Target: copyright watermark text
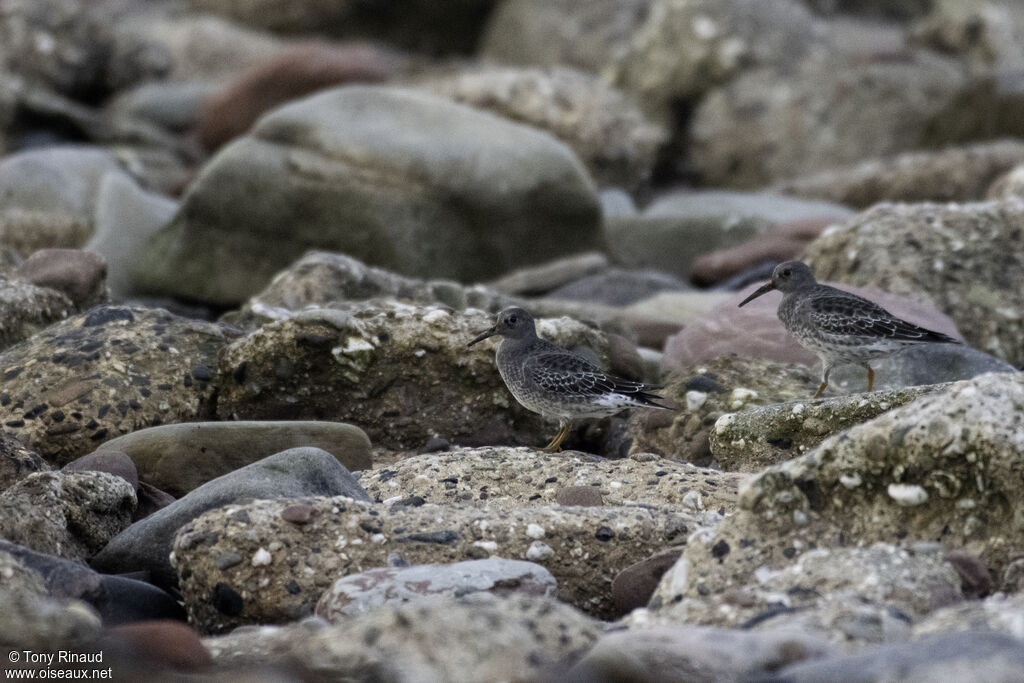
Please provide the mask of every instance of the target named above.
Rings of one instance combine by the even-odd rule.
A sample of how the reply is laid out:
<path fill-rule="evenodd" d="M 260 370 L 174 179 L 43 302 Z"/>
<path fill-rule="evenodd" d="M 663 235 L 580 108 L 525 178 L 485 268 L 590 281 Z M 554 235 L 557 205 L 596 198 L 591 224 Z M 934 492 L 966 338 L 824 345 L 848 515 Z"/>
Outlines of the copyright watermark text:
<path fill-rule="evenodd" d="M 79 652 L 68 650 L 46 651 L 20 650 L 10 650 L 7 657 L 9 664 L 4 667 L 4 680 L 61 679 L 112 679 L 112 667 L 103 667 L 103 652 Z"/>

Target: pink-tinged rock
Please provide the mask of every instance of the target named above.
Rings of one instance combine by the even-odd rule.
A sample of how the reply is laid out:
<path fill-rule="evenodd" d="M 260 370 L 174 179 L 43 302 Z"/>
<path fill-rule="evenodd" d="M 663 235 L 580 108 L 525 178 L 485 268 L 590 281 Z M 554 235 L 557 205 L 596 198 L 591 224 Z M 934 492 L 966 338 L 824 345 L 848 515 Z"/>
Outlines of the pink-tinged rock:
<path fill-rule="evenodd" d="M 732 299 L 712 309 L 702 318 L 668 339 L 662 360 L 662 369 L 667 370 L 688 367 L 732 353 L 744 358 L 758 358 L 782 362 L 793 362 L 811 365 L 818 361 L 816 356 L 799 345 L 778 320 L 776 313 L 781 297 L 781 293 L 771 292 L 750 302 L 742 308 L 738 308 L 739 303 L 762 284 L 755 283 L 736 293 Z M 891 294 L 871 287 L 855 287 L 841 283 L 825 282 L 840 289 L 860 295 L 880 305 L 895 315 L 918 325 L 961 339 L 963 338 L 950 318 L 933 307 L 902 296 Z"/>
<path fill-rule="evenodd" d="M 101 302 L 104 298 L 104 288 L 107 271 L 107 266 L 102 256 L 94 253 L 77 249 L 47 248 L 34 251 L 15 271 L 13 276 L 41 287 L 46 287 L 60 291 L 69 297 L 80 310 Z"/>
<path fill-rule="evenodd" d="M 333 623 L 387 605 L 395 605 L 431 596 L 444 595 L 454 597 L 481 591 L 503 594 L 514 593 L 554 597 L 557 587 L 556 579 L 543 566 L 530 562 L 499 558 L 465 561 L 446 565 L 428 564 L 405 567 L 382 567 L 339 578 L 322 596 L 316 607 L 316 614 Z"/>

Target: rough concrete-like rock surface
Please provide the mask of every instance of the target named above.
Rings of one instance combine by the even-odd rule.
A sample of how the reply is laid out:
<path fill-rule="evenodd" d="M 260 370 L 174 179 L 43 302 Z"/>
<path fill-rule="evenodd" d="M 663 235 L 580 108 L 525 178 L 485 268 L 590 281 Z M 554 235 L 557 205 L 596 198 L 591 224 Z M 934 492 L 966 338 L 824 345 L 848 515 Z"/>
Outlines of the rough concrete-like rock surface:
<path fill-rule="evenodd" d="M 501 558 L 489 558 L 454 563 L 445 565 L 429 564 L 401 567 L 381 567 L 342 577 L 323 593 L 316 607 L 316 614 L 333 623 L 341 623 L 354 616 L 374 610 L 386 605 L 396 606 L 403 603 L 444 596 L 459 597 L 478 592 L 486 592 L 502 595 L 516 594 L 555 597 L 557 582 L 545 568 L 535 563 Z"/>
<path fill-rule="evenodd" d="M 0 354 L 0 364 L 5 382 L 0 394 L 0 420 L 8 431 L 51 463 L 64 464 L 91 451 L 107 439 L 145 427 L 170 422 L 200 420 L 209 413 L 217 350 L 227 341 L 219 325 L 178 317 L 160 309 L 107 306 L 96 308 L 48 328 Z"/>
<path fill-rule="evenodd" d="M 746 585 L 759 567 L 778 568 L 809 548 L 878 541 L 904 545 L 918 541 L 939 542 L 950 548 L 961 548 L 978 557 L 991 573 L 996 590 L 1016 585 L 1014 559 L 1023 551 L 1016 502 L 1021 494 L 1024 440 L 1024 375 L 989 374 L 953 385 L 940 394 L 928 396 L 831 437 L 808 454 L 768 468 L 749 482 L 740 495 L 740 512 L 720 523 L 711 534 L 689 543 L 682 560 L 688 563 L 689 577 L 678 593 L 691 597 Z"/>
<path fill-rule="evenodd" d="M 1018 367 L 1024 363 L 1024 311 L 1019 293 L 1024 290 L 1024 202 L 1011 200 L 960 205 L 918 204 L 876 206 L 812 242 L 804 253 L 819 279 L 833 279 L 859 286 L 872 285 L 897 294 L 921 297 L 923 292 L 957 324 L 970 344 Z"/>
<path fill-rule="evenodd" d="M 531 597 L 496 598 L 488 595 L 473 595 L 458 599 L 435 598 L 403 605 L 385 607 L 329 627 L 310 621 L 281 627 L 267 626 L 239 629 L 229 635 L 203 639 L 218 666 L 265 666 L 287 662 L 302 667 L 308 679 L 380 680 L 401 683 L 440 681 L 475 683 L 481 681 L 536 680 L 554 668 L 576 660 L 593 645 L 603 630 L 601 623 L 563 603 L 549 598 Z"/>
<path fill-rule="evenodd" d="M 880 202 L 961 201 L 982 200 L 992 182 L 1024 161 L 1024 143 L 1015 139 L 946 148 L 939 151 L 915 151 L 881 159 L 872 159 L 850 166 L 786 180 L 774 185 L 773 189 L 786 194 L 830 200 L 853 207 L 866 208 Z"/>
<path fill-rule="evenodd" d="M 35 452 L 27 448 L 16 439 L 5 434 L 0 434 L 0 491 L 2 491 L 28 475 L 37 472 L 51 469 L 49 465 Z"/>
<path fill-rule="evenodd" d="M 0 349 L 6 348 L 32 335 L 48 325 L 59 321 L 76 310 L 73 302 L 65 295 L 53 289 L 42 287 L 26 282 L 0 275 L 0 309 L 4 313 L 0 322 Z"/>
<path fill-rule="evenodd" d="M 803 454 L 823 441 L 827 437 L 873 418 L 887 411 L 911 402 L 922 396 L 938 393 L 949 388 L 948 385 L 927 385 L 892 391 L 876 392 L 824 399 L 779 403 L 750 407 L 737 413 L 728 413 L 719 418 L 710 432 L 711 451 L 716 461 L 726 470 L 756 472 L 769 465 L 778 463 Z"/>
<path fill-rule="evenodd" d="M 674 413 L 636 411 L 630 416 L 628 426 L 633 442 L 631 452 L 653 452 L 670 459 L 688 461 L 704 467 L 714 461 L 710 445 L 710 435 L 716 422 L 723 414 L 737 412 L 745 407 L 808 399 L 812 395 L 820 380 L 811 370 L 801 365 L 779 363 L 763 360 L 746 360 L 730 355 L 672 372 L 661 394 L 678 410 Z"/>
<path fill-rule="evenodd" d="M 915 621 L 936 609 L 961 601 L 960 576 L 945 559 L 941 546 L 935 545 L 924 551 L 910 551 L 887 544 L 876 544 L 866 548 L 840 548 L 809 550 L 797 557 L 793 564 L 774 570 L 763 569 L 747 584 L 728 591 L 674 602 L 679 585 L 687 583 L 688 565 L 679 563 L 665 574 L 650 603 L 651 618 L 660 621 L 712 624 L 719 626 L 752 626 L 771 621 L 773 614 L 784 612 L 826 612 L 830 605 L 871 605 L 894 612 L 907 621 Z"/>
<path fill-rule="evenodd" d="M 566 489 L 577 487 L 592 489 L 606 505 L 641 504 L 679 506 L 695 511 L 731 512 L 735 509 L 737 488 L 746 477 L 660 458 L 651 454 L 638 453 L 629 458 L 608 460 L 576 452 L 548 454 L 525 448 L 477 448 L 405 458 L 390 466 L 365 472 L 359 480 L 369 495 L 379 501 L 420 497 L 429 503 L 509 508 L 549 505 L 557 501 Z"/>
<path fill-rule="evenodd" d="M 130 524 L 137 499 L 131 485 L 121 477 L 99 472 L 66 473 L 62 472 L 38 472 L 23 479 L 0 494 L 0 537 L 39 552 L 77 560 L 87 560 L 103 548 L 109 540 Z"/>
<path fill-rule="evenodd" d="M 465 345 L 494 321 L 481 311 L 454 312 L 446 308 L 383 301 L 342 308 L 310 310 L 265 326 L 230 345 L 220 357 L 222 375 L 216 410 L 222 419 L 267 420 L 322 419 L 349 422 L 363 429 L 375 445 L 396 449 L 416 449 L 435 436 L 467 445 L 494 443 L 545 443 L 554 433 L 555 426 L 519 405 L 505 387 L 495 366 L 493 343 L 481 343 L 468 350 Z M 538 320 L 540 335 L 565 346 L 586 345 L 604 355 L 608 347 L 604 335 L 573 320 Z"/>
<path fill-rule="evenodd" d="M 181 529 L 175 541 L 172 559 L 192 622 L 206 632 L 220 632 L 240 624 L 290 621 L 310 614 L 322 592 L 339 576 L 385 565 L 389 553 L 398 552 L 408 564 L 451 562 L 495 556 L 533 561 L 547 568 L 559 583 L 559 598 L 599 617 L 611 611 L 610 583 L 617 571 L 667 545 L 683 543 L 700 524 L 694 512 L 648 506 L 567 507 L 543 506 L 502 511 L 432 505 L 383 507 L 339 497 L 256 502 L 210 511 Z M 304 514 L 297 520 L 295 506 L 303 507 Z"/>

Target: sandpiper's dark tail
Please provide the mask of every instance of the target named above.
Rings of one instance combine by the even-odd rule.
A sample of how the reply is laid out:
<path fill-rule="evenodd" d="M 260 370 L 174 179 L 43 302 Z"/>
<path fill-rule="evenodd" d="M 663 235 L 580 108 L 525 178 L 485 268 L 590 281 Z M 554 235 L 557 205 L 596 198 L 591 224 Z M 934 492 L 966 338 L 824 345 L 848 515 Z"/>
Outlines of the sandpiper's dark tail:
<path fill-rule="evenodd" d="M 630 398 L 642 406 L 647 407 L 675 410 L 671 406 L 665 405 L 657 402 L 667 400 L 655 392 L 665 388 L 659 385 L 652 385 L 624 380 L 616 379 L 615 384 L 615 391 Z"/>

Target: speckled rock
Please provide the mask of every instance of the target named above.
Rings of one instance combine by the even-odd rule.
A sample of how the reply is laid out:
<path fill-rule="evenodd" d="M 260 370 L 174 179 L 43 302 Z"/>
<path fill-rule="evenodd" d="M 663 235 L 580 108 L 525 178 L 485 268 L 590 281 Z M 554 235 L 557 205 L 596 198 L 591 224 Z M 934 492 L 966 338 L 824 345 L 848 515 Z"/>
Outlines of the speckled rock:
<path fill-rule="evenodd" d="M 912 633 L 916 636 L 954 631 L 983 631 L 988 630 L 1001 632 L 1024 641 L 1024 624 L 1021 620 L 1021 615 L 1024 611 L 1024 594 L 1017 592 L 1011 595 L 999 593 L 988 597 L 983 600 L 974 600 L 951 606 L 933 612 L 914 626 Z"/>
<path fill-rule="evenodd" d="M 756 632 L 694 626 L 656 626 L 614 632 L 604 635 L 594 646 L 564 677 L 570 681 L 685 681 L 689 683 L 717 683 L 723 681 L 755 680 L 757 676 L 768 676 L 782 666 L 805 660 L 816 660 L 835 652 L 834 648 L 818 636 L 797 632 Z"/>
<path fill-rule="evenodd" d="M 217 351 L 225 342 L 225 333 L 215 324 L 180 318 L 160 309 L 108 306 L 95 308 L 42 331 L 0 354 L 0 366 L 4 373 L 4 386 L 0 396 L 0 420 L 8 431 L 51 463 L 63 464 L 95 449 L 103 440 L 147 426 L 176 421 L 201 419 L 209 414 Z"/>
<path fill-rule="evenodd" d="M 0 492 L 32 473 L 49 470 L 52 468 L 37 453 L 27 448 L 16 439 L 6 434 L 0 433 Z"/>
<path fill-rule="evenodd" d="M 1019 199 L 960 205 L 917 204 L 876 206 L 812 242 L 804 254 L 820 279 L 834 279 L 860 286 L 873 285 L 894 293 L 915 296 L 925 293 L 956 322 L 970 344 L 1016 366 L 1024 365 L 1024 315 L 1019 294 L 1024 283 L 1024 242 L 1021 238 L 1021 225 L 1024 220 L 1024 204 Z"/>
<path fill-rule="evenodd" d="M 422 305 L 440 304 L 456 309 L 474 308 L 494 312 L 511 305 L 524 305 L 521 300 L 511 298 L 483 285 L 464 285 L 448 280 L 424 280 L 403 276 L 394 272 L 370 266 L 345 254 L 319 251 L 310 251 L 273 278 L 266 288 L 249 299 L 243 306 L 241 315 L 227 314 L 227 319 L 244 323 L 248 315 L 257 317 L 260 323 L 290 317 L 291 313 L 310 307 L 326 306 L 340 302 L 361 301 L 376 298 L 393 298 Z"/>
<path fill-rule="evenodd" d="M 758 472 L 768 465 L 779 463 L 801 455 L 822 442 L 825 438 L 924 396 L 947 390 L 949 385 L 928 385 L 892 391 L 883 391 L 817 400 L 812 399 L 750 407 L 739 412 L 723 414 L 710 431 L 710 447 L 716 462 L 723 468 L 730 471 Z"/>
<path fill-rule="evenodd" d="M 65 473 L 61 472 L 40 472 L 31 474 L 0 493 L 0 537 L 39 552 L 77 560 L 86 560 L 103 548 L 112 537 L 129 525 L 136 503 L 136 496 L 130 484 L 120 477 L 100 472 Z"/>
<path fill-rule="evenodd" d="M 973 632 L 935 635 L 913 642 L 881 646 L 846 656 L 798 663 L 775 672 L 761 681 L 784 681 L 788 683 L 816 683 L 820 681 L 834 681 L 840 683 L 885 683 L 895 680 L 911 683 L 926 683 L 939 680 L 958 681 L 1016 681 L 1024 677 L 1024 652 L 1020 640 L 998 633 Z"/>
<path fill-rule="evenodd" d="M 977 137 L 989 125 L 985 112 L 996 102 L 991 80 L 972 74 L 959 62 L 924 50 L 876 59 L 836 58 L 806 60 L 794 71 L 780 71 L 770 67 L 748 70 L 725 85 L 711 91 L 695 109 L 690 130 L 693 167 L 705 184 L 738 187 L 758 187 L 781 178 L 798 176 L 914 149 L 937 147 Z"/>
<path fill-rule="evenodd" d="M 367 497 L 345 468 L 330 453 L 316 448 L 293 448 L 270 456 L 212 480 L 149 516 L 136 522 L 113 538 L 90 562 L 95 569 L 109 573 L 148 572 L 156 585 L 173 589 L 178 580 L 169 559 L 175 533 L 204 512 L 257 499 L 327 495 L 341 495 L 368 501 Z"/>
<path fill-rule="evenodd" d="M 881 542 L 908 544 L 917 541 L 934 541 L 975 554 L 990 569 L 996 590 L 1012 582 L 1014 556 L 1022 549 L 1013 501 L 1021 495 L 1020 453 L 1024 445 L 1024 378 L 1019 374 L 992 374 L 957 383 L 942 393 L 920 399 L 832 437 L 807 454 L 765 470 L 740 491 L 740 510 L 697 541 L 692 538 L 681 561 L 689 565 L 687 585 L 677 587 L 676 593 L 695 598 L 702 594 L 726 591 L 749 583 L 756 572 L 783 566 L 806 549 Z"/>
<path fill-rule="evenodd" d="M 300 667 L 305 679 L 336 678 L 363 680 L 368 678 L 405 683 L 418 683 L 423 680 L 474 683 L 481 681 L 521 680 L 537 680 L 541 674 L 558 665 L 575 661 L 594 644 L 601 632 L 602 624 L 569 606 L 550 598 L 522 597 L 501 598 L 478 594 L 458 599 L 433 598 L 403 605 L 385 607 L 329 627 L 307 622 L 280 627 L 267 626 L 237 630 L 229 635 L 204 639 L 204 644 L 218 665 L 272 665 L 287 662 Z"/>
<path fill-rule="evenodd" d="M 755 625 L 779 626 L 771 617 L 781 613 L 812 612 L 799 615 L 804 629 L 829 633 L 832 639 L 841 643 L 856 638 L 839 624 L 830 624 L 819 618 L 815 629 L 807 628 L 818 610 L 828 614 L 828 605 L 871 605 L 895 613 L 906 622 L 913 622 L 936 609 L 962 601 L 960 577 L 945 559 L 942 547 L 937 544 L 911 551 L 886 544 L 876 544 L 869 547 L 807 550 L 791 564 L 775 570 L 761 569 L 749 583 L 721 592 L 701 595 L 701 578 L 687 574 L 696 569 L 681 561 L 666 573 L 649 604 L 649 620 L 749 627 Z M 694 596 L 677 601 L 681 586 L 696 588 Z M 720 546 L 718 554 L 723 556 L 731 550 Z"/>
<path fill-rule="evenodd" d="M 491 278 L 510 268 L 550 256 L 580 250 L 599 237 L 600 207 L 593 182 L 572 150 L 546 133 L 418 91 L 378 86 L 349 86 L 331 89 L 277 108 L 208 162 L 187 193 L 175 218 L 152 237 L 134 272 L 134 282 L 147 291 L 228 305 L 240 303 L 264 286 L 278 272 L 313 247 L 343 252 L 372 264 L 407 274 L 468 280 Z"/>
<path fill-rule="evenodd" d="M 0 348 L 6 348 L 30 336 L 41 329 L 62 319 L 76 310 L 72 301 L 65 295 L 55 290 L 34 285 L 27 282 L 9 278 L 5 275 L 0 275 L 0 307 L 4 311 L 0 323 Z"/>
<path fill-rule="evenodd" d="M 681 460 L 704 466 L 709 465 L 713 460 L 709 437 L 716 422 L 723 414 L 736 412 L 746 407 L 772 404 L 786 401 L 805 400 L 813 394 L 819 382 L 818 376 L 805 366 L 760 360 L 747 360 L 734 356 L 727 356 L 672 372 L 661 394 L 678 409 L 673 413 L 662 411 L 646 413 L 637 410 L 629 418 L 628 429 L 633 441 L 631 452 L 651 452 L 673 460 Z"/>
<path fill-rule="evenodd" d="M 798 196 L 824 199 L 864 209 L 882 201 L 905 202 L 936 201 L 971 201 L 983 199 L 990 185 L 999 177 L 1024 161 L 1024 142 L 1017 140 L 1002 140 L 946 148 L 939 151 L 914 151 L 880 159 L 867 160 L 848 167 L 824 171 L 784 181 L 774 186 L 775 191 Z"/>
<path fill-rule="evenodd" d="M 0 612 L 0 648 L 17 650 L 30 649 L 37 651 L 48 651 L 57 643 L 70 648 L 92 642 L 97 636 L 101 627 L 101 619 L 89 605 L 77 600 L 63 600 L 51 598 L 46 594 L 45 582 L 40 574 L 9 553 L 0 550 L 0 576 L 4 577 L 0 585 L 0 600 L 5 607 Z"/>
<path fill-rule="evenodd" d="M 498 443 L 543 445 L 553 433 L 551 424 L 520 406 L 508 391 L 495 368 L 493 344 L 484 343 L 467 350 L 468 341 L 493 324 L 492 318 L 479 311 L 453 312 L 448 308 L 415 306 L 383 301 L 340 308 L 309 310 L 266 326 L 227 347 L 221 357 L 221 373 L 217 409 L 220 419 L 322 419 L 349 422 L 363 429 L 375 445 L 396 449 L 417 449 L 434 436 L 469 445 Z M 603 356 L 608 346 L 602 334 L 573 320 L 538 320 L 538 333 L 563 345 L 587 344 Z"/>
<path fill-rule="evenodd" d="M 142 480 L 176 497 L 180 497 L 214 478 L 227 474 L 261 459 L 294 447 L 315 447 L 329 452 L 350 471 L 368 469 L 372 463 L 369 440 L 363 431 L 351 425 L 335 422 L 289 421 L 283 422 L 259 421 L 218 422 L 184 423 L 143 429 L 105 442 L 97 452 L 102 453 L 109 450 L 124 452 L 134 463 Z"/>
<path fill-rule="evenodd" d="M 410 564 L 451 562 L 496 556 L 536 562 L 547 568 L 559 583 L 559 598 L 599 617 L 611 610 L 609 583 L 620 569 L 666 545 L 683 543 L 700 525 L 696 514 L 682 510 L 649 506 L 562 507 L 542 506 L 500 511 L 466 507 L 394 505 L 387 507 L 341 498 L 315 498 L 302 502 L 309 509 L 300 522 L 287 521 L 295 501 L 263 501 L 210 511 L 181 529 L 175 541 L 172 562 L 180 577 L 181 590 L 192 622 L 206 632 L 220 632 L 240 624 L 290 621 L 311 613 L 320 595 L 337 577 L 385 564 L 388 553 L 397 552 Z"/>
<path fill-rule="evenodd" d="M 626 49 L 615 56 L 608 70 L 614 83 L 644 100 L 664 106 L 674 101 L 695 99 L 716 84 L 727 81 L 743 68 L 767 64 L 790 65 L 826 42 L 825 30 L 802 3 L 791 0 L 764 3 L 753 0 L 671 0 L 655 4 L 647 14 L 645 23 L 636 30 Z"/>
<path fill-rule="evenodd" d="M 374 610 L 386 605 L 396 606 L 407 602 L 442 596 L 453 598 L 479 592 L 489 592 L 501 595 L 518 594 L 554 597 L 558 586 L 556 580 L 543 566 L 530 562 L 500 558 L 477 559 L 445 565 L 427 564 L 404 567 L 381 567 L 339 578 L 321 597 L 315 609 L 317 615 L 333 623 L 340 623 L 354 616 Z"/>
<path fill-rule="evenodd" d="M 359 482 L 373 499 L 389 501 L 419 497 L 428 503 L 461 505 L 474 504 L 489 508 L 514 508 L 527 505 L 546 506 L 556 502 L 561 492 L 570 487 L 588 487 L 600 494 L 603 505 L 628 505 L 637 504 L 678 506 L 694 512 L 711 511 L 723 514 L 735 510 L 737 488 L 746 477 L 664 459 L 649 453 L 636 453 L 631 458 L 607 460 L 572 451 L 555 454 L 541 454 L 526 448 L 476 448 L 404 458 L 391 466 L 364 472 Z"/>
<path fill-rule="evenodd" d="M 549 132 L 572 148 L 599 185 L 635 189 L 644 186 L 650 178 L 658 149 L 667 137 L 667 130 L 651 122 L 631 100 L 594 75 L 561 67 L 544 70 L 485 66 L 445 76 L 417 80 L 416 85 L 433 93 Z"/>

